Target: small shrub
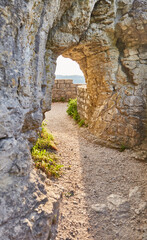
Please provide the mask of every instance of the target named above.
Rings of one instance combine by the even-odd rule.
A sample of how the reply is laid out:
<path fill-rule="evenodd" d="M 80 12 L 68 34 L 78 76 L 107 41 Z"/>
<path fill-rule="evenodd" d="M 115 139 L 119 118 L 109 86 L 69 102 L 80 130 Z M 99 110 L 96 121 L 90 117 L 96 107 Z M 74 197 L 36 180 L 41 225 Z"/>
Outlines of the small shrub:
<path fill-rule="evenodd" d="M 85 121 L 81 119 L 80 120 L 80 115 L 78 114 L 77 107 L 77 99 L 70 99 L 68 103 L 68 106 L 67 111 L 68 115 L 72 116 L 75 121 L 78 122 L 79 126 L 81 127 L 85 125 Z"/>
<path fill-rule="evenodd" d="M 75 111 L 73 115 L 73 119 L 78 122 L 80 121 L 80 117 L 77 111 Z"/>
<path fill-rule="evenodd" d="M 72 116 L 78 114 L 77 109 L 77 99 L 70 99 L 68 102 L 68 107 L 67 111 L 68 115 Z"/>
<path fill-rule="evenodd" d="M 55 177 L 59 177 L 61 173 L 61 169 L 63 166 L 59 164 L 58 163 L 58 159 L 55 153 L 49 151 L 57 151 L 57 148 L 54 142 L 54 138 L 51 133 L 49 133 L 45 127 L 46 124 L 44 122 L 42 125 L 42 130 L 38 139 L 35 145 L 32 149 L 31 153 L 35 164 L 35 167 L 42 170 L 42 171 L 46 173 L 47 177 L 53 176 Z"/>

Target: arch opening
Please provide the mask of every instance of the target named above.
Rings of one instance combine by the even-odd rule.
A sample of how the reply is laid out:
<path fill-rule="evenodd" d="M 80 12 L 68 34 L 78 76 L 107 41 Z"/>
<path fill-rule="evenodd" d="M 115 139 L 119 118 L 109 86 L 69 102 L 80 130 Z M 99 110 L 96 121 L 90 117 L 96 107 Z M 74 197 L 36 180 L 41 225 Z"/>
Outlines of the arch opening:
<path fill-rule="evenodd" d="M 81 69 L 80 68 L 79 64 L 75 61 L 71 60 L 73 59 L 63 57 L 61 54 L 57 59 L 56 64 L 57 62 L 56 69 L 56 73 L 55 71 L 56 79 L 64 78 L 62 77 L 66 78 L 70 77 L 69 78 L 73 77 L 73 82 L 76 83 L 85 83 L 85 78 L 83 73 Z"/>
<path fill-rule="evenodd" d="M 85 78 L 83 73 L 78 63 L 69 58 L 66 58 L 61 55 L 57 58 L 56 64 L 55 79 L 55 81 L 52 93 L 52 100 L 53 102 L 58 101 L 64 102 L 67 101 L 72 98 L 72 99 L 77 98 L 77 94 L 78 88 L 80 85 L 85 85 Z"/>
<path fill-rule="evenodd" d="M 79 101 L 79 106 L 83 105 L 83 109 L 79 110 L 82 117 L 88 124 L 90 131 L 96 136 L 99 143 L 114 147 L 120 147 L 122 144 L 128 147 L 132 147 L 141 143 L 145 136 L 143 132 L 144 127 L 142 121 L 143 106 L 138 107 L 136 102 L 140 101 L 142 105 L 144 100 L 143 100 L 142 96 L 135 96 L 135 93 L 139 87 L 132 84 L 127 80 L 128 78 L 127 73 L 124 73 L 122 66 L 124 63 L 123 61 L 119 62 L 119 58 L 126 59 L 126 49 L 124 50 L 124 56 L 122 57 L 120 49 L 115 45 L 109 46 L 109 43 L 107 46 L 101 45 L 96 42 L 85 44 L 80 44 L 71 48 L 66 50 L 63 54 L 63 56 L 68 57 L 78 62 L 84 74 L 87 85 L 85 90 L 79 91 L 80 98 L 83 93 L 82 100 L 82 105 Z M 142 85 L 145 83 L 142 80 Z"/>

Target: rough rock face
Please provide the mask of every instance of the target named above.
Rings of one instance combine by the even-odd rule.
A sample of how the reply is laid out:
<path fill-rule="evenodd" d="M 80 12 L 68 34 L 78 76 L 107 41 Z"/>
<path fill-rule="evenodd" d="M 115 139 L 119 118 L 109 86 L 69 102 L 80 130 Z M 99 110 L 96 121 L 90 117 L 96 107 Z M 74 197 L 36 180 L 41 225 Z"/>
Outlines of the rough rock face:
<path fill-rule="evenodd" d="M 51 91 L 53 83 L 57 56 L 62 54 L 75 60 L 79 63 L 85 75 L 87 83 L 87 90 L 90 100 L 90 106 L 88 110 L 90 130 L 104 141 L 132 146 L 140 143 L 146 136 L 147 117 L 146 102 L 146 72 L 147 24 L 147 14 L 146 10 L 147 4 L 145 0 L 110 0 L 49 0 L 0 0 L 0 7 L 1 14 L 0 19 L 1 32 L 0 55 L 0 179 L 0 217 L 0 239 L 6 240 L 11 239 L 44 239 L 50 239 L 50 215 L 52 207 L 48 207 L 51 201 L 37 174 L 32 169 L 32 162 L 29 148 L 35 140 L 42 121 L 44 112 L 50 109 L 51 101 Z"/>
<path fill-rule="evenodd" d="M 104 143 L 108 142 L 112 145 L 124 145 L 129 147 L 140 144 L 147 134 L 146 128 L 147 124 L 146 104 L 147 98 L 147 76 L 146 61 L 147 57 L 146 53 L 147 47 L 147 15 L 146 8 L 147 4 L 143 1 L 98 1 L 95 6 L 92 12 L 89 26 L 87 30 L 82 36 L 79 44 L 71 48 L 64 53 L 64 56 L 70 57 L 79 63 L 86 77 L 87 85 L 87 90 L 90 100 L 90 105 L 88 99 L 88 119 L 89 127 L 94 134 Z"/>

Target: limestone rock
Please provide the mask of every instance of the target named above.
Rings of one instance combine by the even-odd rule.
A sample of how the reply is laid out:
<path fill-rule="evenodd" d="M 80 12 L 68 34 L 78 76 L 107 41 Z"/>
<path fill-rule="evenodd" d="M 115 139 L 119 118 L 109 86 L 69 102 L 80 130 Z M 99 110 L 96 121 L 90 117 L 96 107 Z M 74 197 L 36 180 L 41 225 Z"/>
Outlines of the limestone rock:
<path fill-rule="evenodd" d="M 106 213 L 107 209 L 107 206 L 104 204 L 95 204 L 91 206 L 93 210 L 94 210 L 98 213 Z"/>
<path fill-rule="evenodd" d="M 115 194 L 112 194 L 107 197 L 108 204 L 108 208 L 111 210 L 116 210 L 120 212 L 128 212 L 130 208 L 130 207 L 129 203 L 127 199 L 119 195 Z"/>

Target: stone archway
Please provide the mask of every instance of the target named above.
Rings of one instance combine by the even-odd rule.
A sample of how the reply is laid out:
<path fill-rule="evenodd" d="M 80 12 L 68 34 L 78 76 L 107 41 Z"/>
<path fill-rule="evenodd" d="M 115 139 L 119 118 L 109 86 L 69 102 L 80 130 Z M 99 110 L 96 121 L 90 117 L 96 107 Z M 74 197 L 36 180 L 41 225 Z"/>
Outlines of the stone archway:
<path fill-rule="evenodd" d="M 78 59 L 80 65 L 82 61 L 83 72 L 86 71 L 87 87 L 90 103 L 88 106 L 88 123 L 91 132 L 99 138 L 99 142 L 114 146 L 118 145 L 119 146 L 124 145 L 127 147 L 132 147 L 141 143 L 145 136 L 145 124 L 144 119 L 145 115 L 145 99 L 142 93 L 137 95 L 136 93 L 140 88 L 144 89 L 145 83 L 143 79 L 141 84 L 135 84 L 135 77 L 129 78 L 134 75 L 129 68 L 123 66 L 124 61 L 128 64 L 137 64 L 135 58 L 139 57 L 136 55 L 128 55 L 125 57 L 121 57 L 120 62 L 118 62 L 121 53 L 117 47 L 113 46 L 103 47 L 97 45 L 95 49 L 91 48 L 91 44 L 88 46 L 83 46 L 83 50 L 75 47 L 64 55 L 69 56 L 76 60 L 76 54 L 85 52 L 86 53 L 84 57 L 85 65 L 83 63 L 83 59 Z M 144 71 L 145 69 L 143 65 L 138 67 L 138 71 Z M 130 52 L 136 53 L 136 51 L 133 47 Z M 144 78 L 144 73 L 140 78 Z M 129 82 L 131 78 L 131 82 Z"/>
<path fill-rule="evenodd" d="M 54 1 L 40 0 L 26 0 L 12 1 L 2 0 L 0 6 L 2 15 L 0 21 L 1 27 L 0 86 L 0 94 L 1 98 L 0 105 L 0 124 L 1 128 L 0 135 L 0 188 L 1 212 L 0 238 L 22 240 L 41 239 L 45 240 L 49 238 L 51 222 L 51 211 L 53 207 L 50 203 L 50 198 L 40 178 L 33 169 L 33 165 L 30 154 L 30 147 L 37 137 L 37 132 L 42 122 L 44 113 L 51 108 L 51 92 L 54 79 L 55 65 L 56 58 L 61 54 L 68 56 L 79 63 L 85 75 L 90 98 L 89 119 L 91 131 L 101 139 L 114 144 L 127 143 L 130 147 L 139 144 L 146 136 L 146 70 L 145 66 L 146 62 L 147 30 L 145 10 L 147 4 L 145 0 L 119 0 L 115 1 L 79 0 L 58 0 Z"/>
<path fill-rule="evenodd" d="M 53 28 L 49 35 L 47 48 L 58 54 L 61 53 L 65 56 L 70 58 L 78 62 L 85 76 L 87 84 L 87 90 L 90 101 L 88 108 L 88 120 L 90 131 L 97 136 L 100 142 L 107 145 L 116 146 L 124 145 L 127 147 L 132 147 L 141 143 L 146 136 L 146 81 L 145 56 L 144 52 L 146 47 L 146 42 L 145 38 L 146 34 L 140 26 L 140 21 L 144 18 L 141 11 L 141 5 L 136 2 L 127 4 L 118 1 L 117 10 L 114 2 L 108 3 L 109 2 L 97 1 L 92 11 L 87 31 L 81 34 L 80 39 L 76 45 L 73 41 L 74 37 L 75 26 L 70 25 L 72 21 L 69 19 L 66 24 L 61 21 L 60 25 Z M 68 10 L 64 17 L 68 19 L 69 14 Z M 68 45 L 63 45 L 66 40 Z M 137 18 L 133 19 L 135 15 Z M 136 5 L 138 10 L 136 11 Z M 137 32 L 136 30 L 137 23 Z"/>

